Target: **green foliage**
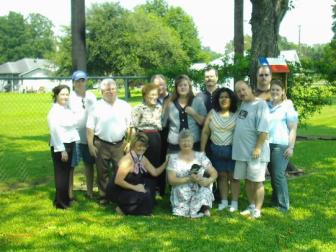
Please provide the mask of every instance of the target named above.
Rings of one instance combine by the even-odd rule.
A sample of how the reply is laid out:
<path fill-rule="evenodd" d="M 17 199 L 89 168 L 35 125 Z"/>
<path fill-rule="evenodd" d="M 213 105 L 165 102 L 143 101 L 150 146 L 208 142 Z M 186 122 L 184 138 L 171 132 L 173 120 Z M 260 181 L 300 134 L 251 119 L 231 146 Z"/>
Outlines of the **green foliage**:
<path fill-rule="evenodd" d="M 170 7 L 167 13 L 164 18 L 167 24 L 174 29 L 179 35 L 182 43 L 182 47 L 192 62 L 198 62 L 204 59 L 200 58 L 202 50 L 201 49 L 201 42 L 198 36 L 198 32 L 196 26 L 193 21 L 192 17 L 187 14 L 181 7 Z"/>
<path fill-rule="evenodd" d="M 59 76 L 71 76 L 72 66 L 71 42 L 72 44 L 71 37 L 71 32 L 69 27 L 63 27 L 63 32 L 65 35 L 57 38 L 56 43 L 58 50 L 53 53 L 50 53 L 49 57 L 53 60 L 58 67 L 58 68 L 55 74 Z"/>
<path fill-rule="evenodd" d="M 319 69 L 321 74 L 327 78 L 330 82 L 334 82 L 336 78 L 336 39 L 333 39 L 331 42 L 324 47 L 323 53 L 321 57 L 320 63 L 320 67 Z"/>
<path fill-rule="evenodd" d="M 332 5 L 332 15 L 333 21 L 332 26 L 332 30 L 334 33 L 334 37 L 332 38 L 336 39 L 336 0 L 334 0 L 334 5 Z"/>
<path fill-rule="evenodd" d="M 248 35 L 244 35 L 244 50 L 246 51 L 250 51 L 251 49 L 252 41 L 252 37 Z M 234 53 L 234 47 L 233 40 L 230 40 L 225 46 L 225 53 L 227 54 Z"/>
<path fill-rule="evenodd" d="M 25 57 L 40 58 L 44 58 L 48 54 L 55 49 L 54 35 L 52 30 L 53 24 L 49 19 L 39 14 L 29 14 L 27 18 L 24 18 L 20 13 L 11 12 L 6 16 L 0 16 L 0 49 L 1 53 L 0 58 L 0 64 L 9 61 L 15 61 Z"/>
<path fill-rule="evenodd" d="M 170 7 L 165 0 L 149 0 L 143 5 L 137 7 L 142 10 L 146 13 L 152 14 L 162 19 L 165 24 L 176 31 L 181 41 L 183 50 L 185 51 L 189 58 L 190 62 L 206 62 L 212 57 L 212 53 L 207 50 L 202 50 L 201 43 L 198 34 L 197 28 L 191 16 L 186 13 L 181 7 Z"/>
<path fill-rule="evenodd" d="M 320 112 L 322 107 L 326 105 L 331 104 L 332 97 L 336 95 L 336 88 L 333 86 L 326 83 L 318 86 L 314 84 L 317 80 L 312 73 L 305 70 L 298 66 L 289 64 L 291 72 L 288 79 L 288 87 L 287 94 L 290 99 L 292 99 L 299 114 L 300 123 L 305 124 L 306 120 L 311 117 L 315 112 Z"/>
<path fill-rule="evenodd" d="M 207 65 L 213 67 L 218 70 L 219 83 L 225 83 L 229 82 L 233 78 L 238 77 L 242 79 L 246 79 L 248 75 L 249 71 L 250 61 L 251 60 L 249 55 L 245 56 L 241 56 L 237 58 L 236 63 L 233 62 L 232 54 L 227 54 L 221 58 L 224 65 L 220 66 L 213 65 Z M 191 78 L 194 82 L 194 85 L 203 90 L 205 88 L 204 83 L 204 70 L 195 70 L 189 69 L 187 73 Z"/>
<path fill-rule="evenodd" d="M 105 3 L 103 4 L 95 4 L 87 11 L 86 26 L 87 34 L 86 38 L 88 61 L 88 70 L 91 74 L 100 75 L 144 75 L 149 76 L 155 73 L 162 73 L 169 77 L 175 76 L 186 71 L 191 62 L 184 48 L 180 36 L 177 31 L 168 25 L 163 18 L 151 13 L 146 13 L 141 7 L 132 12 L 122 8 L 118 3 Z M 71 72 L 71 46 L 70 31 L 66 35 L 59 40 L 59 46 L 60 50 L 54 58 L 61 67 L 60 72 Z"/>

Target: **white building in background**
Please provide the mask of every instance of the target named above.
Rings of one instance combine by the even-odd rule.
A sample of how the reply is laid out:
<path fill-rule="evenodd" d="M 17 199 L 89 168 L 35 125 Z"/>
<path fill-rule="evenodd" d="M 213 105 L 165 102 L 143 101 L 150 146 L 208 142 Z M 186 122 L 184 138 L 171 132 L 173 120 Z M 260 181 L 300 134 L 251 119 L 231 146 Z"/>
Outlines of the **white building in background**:
<path fill-rule="evenodd" d="M 13 62 L 8 62 L 0 65 L 0 88 L 0 92 L 9 91 L 24 92 L 47 92 L 51 91 L 53 87 L 60 84 L 60 81 L 56 80 L 40 79 L 36 80 L 32 79 L 24 79 L 25 78 L 36 78 L 34 77 L 46 78 L 51 77 L 56 70 L 56 66 L 49 61 L 44 59 L 23 58 L 23 59 Z M 1 79 L 2 77 L 11 78 L 24 78 L 21 80 L 7 80 Z M 67 81 L 63 80 L 62 83 L 70 85 L 72 84 L 71 81 Z"/>
<path fill-rule="evenodd" d="M 208 66 L 219 67 L 223 66 L 224 64 L 223 62 L 225 58 L 225 56 L 218 57 L 220 58 L 215 59 L 207 64 L 205 63 L 195 63 L 190 66 L 190 70 L 200 71 L 204 71 Z M 234 79 L 232 78 L 227 78 L 224 83 L 219 83 L 219 86 L 222 87 L 226 87 L 231 89 L 232 91 L 234 88 Z M 229 57 L 228 59 L 229 63 L 233 63 L 233 53 L 230 53 L 228 57 Z"/>
<path fill-rule="evenodd" d="M 287 62 L 301 64 L 300 61 L 299 57 L 296 50 L 283 50 L 285 51 L 280 51 L 280 56 L 278 57 L 281 57 L 287 61 Z"/>

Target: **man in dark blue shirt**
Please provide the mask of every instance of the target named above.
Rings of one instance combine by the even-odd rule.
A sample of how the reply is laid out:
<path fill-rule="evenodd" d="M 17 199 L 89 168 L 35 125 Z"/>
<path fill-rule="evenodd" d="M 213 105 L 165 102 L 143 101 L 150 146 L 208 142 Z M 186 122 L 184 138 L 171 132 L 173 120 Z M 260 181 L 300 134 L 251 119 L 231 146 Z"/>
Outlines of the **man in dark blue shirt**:
<path fill-rule="evenodd" d="M 213 97 L 215 92 L 218 88 L 218 82 L 217 84 L 218 78 L 218 70 L 212 67 L 205 69 L 204 77 L 205 81 L 205 90 L 197 94 L 203 101 L 206 107 L 208 113 L 213 107 Z"/>

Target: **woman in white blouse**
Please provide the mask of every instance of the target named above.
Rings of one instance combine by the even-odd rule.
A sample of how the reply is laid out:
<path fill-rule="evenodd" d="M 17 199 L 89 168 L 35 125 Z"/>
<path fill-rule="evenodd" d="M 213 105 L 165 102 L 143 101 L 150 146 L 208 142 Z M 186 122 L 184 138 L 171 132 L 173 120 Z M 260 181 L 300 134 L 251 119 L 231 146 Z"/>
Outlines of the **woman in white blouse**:
<path fill-rule="evenodd" d="M 71 166 L 72 154 L 75 142 L 79 140 L 79 136 L 76 130 L 76 123 L 73 114 L 67 105 L 69 96 L 70 88 L 65 85 L 58 85 L 53 90 L 53 99 L 54 103 L 48 114 L 48 124 L 50 132 L 50 138 L 51 154 L 54 166 L 54 172 L 56 192 L 54 203 L 56 208 L 65 209 L 70 206 L 69 189 L 69 182 Z"/>

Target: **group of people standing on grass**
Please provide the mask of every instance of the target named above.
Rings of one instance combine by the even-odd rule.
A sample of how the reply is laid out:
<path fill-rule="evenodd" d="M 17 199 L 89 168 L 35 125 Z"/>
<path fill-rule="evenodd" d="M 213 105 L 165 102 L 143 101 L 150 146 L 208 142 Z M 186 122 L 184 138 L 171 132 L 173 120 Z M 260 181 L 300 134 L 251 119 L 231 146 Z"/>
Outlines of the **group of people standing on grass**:
<path fill-rule="evenodd" d="M 143 102 L 132 109 L 128 103 L 118 98 L 117 85 L 113 79 L 104 79 L 100 85 L 102 99 L 97 101 L 94 95 L 85 89 L 85 84 L 88 77 L 84 71 L 73 72 L 73 91 L 63 84 L 53 89 L 54 103 L 48 115 L 50 134 L 51 153 L 54 165 L 56 193 L 54 203 L 57 208 L 68 208 L 73 198 L 72 188 L 73 170 L 81 158 L 84 162 L 87 188 L 87 198 L 93 198 L 93 165 L 96 164 L 99 201 L 102 205 L 110 201 L 117 203 L 116 211 L 120 214 L 133 215 L 151 215 L 156 197 L 165 195 L 166 180 L 170 186 L 170 199 L 173 215 L 196 218 L 210 215 L 210 210 L 214 201 L 213 184 L 217 185 L 220 199 L 218 210 L 228 209 L 231 213 L 237 211 L 240 191 L 240 180 L 245 180 L 245 187 L 249 205 L 241 214 L 256 218 L 260 218 L 264 197 L 264 183 L 267 166 L 271 175 L 272 193 L 272 203 L 281 211 L 289 211 L 289 196 L 286 175 L 286 167 L 294 149 L 298 116 L 291 101 L 286 99 L 285 88 L 281 80 L 272 80 L 270 66 L 259 66 L 257 73 L 258 85 L 255 91 L 245 81 L 238 81 L 233 90 L 218 85 L 218 71 L 212 67 L 205 70 L 205 90 L 194 96 L 192 82 L 187 75 L 180 75 L 175 79 L 172 93 L 168 93 L 165 77 L 157 74 L 142 89 Z"/>

